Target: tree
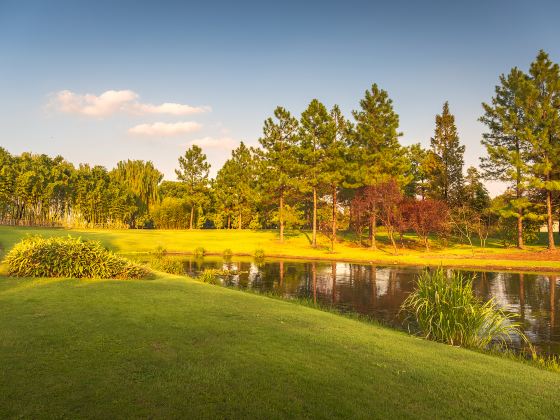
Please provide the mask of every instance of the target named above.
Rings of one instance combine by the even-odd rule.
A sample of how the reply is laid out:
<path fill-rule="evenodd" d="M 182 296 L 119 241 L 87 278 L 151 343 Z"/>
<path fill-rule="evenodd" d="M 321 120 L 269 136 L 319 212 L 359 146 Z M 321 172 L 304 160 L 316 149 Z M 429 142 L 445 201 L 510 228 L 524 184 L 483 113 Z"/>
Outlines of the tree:
<path fill-rule="evenodd" d="M 482 177 L 478 170 L 472 166 L 467 169 L 467 174 L 465 178 L 464 189 L 463 193 L 464 199 L 464 203 L 470 208 L 479 214 L 489 207 L 490 203 L 490 198 L 489 193 L 482 181 Z"/>
<path fill-rule="evenodd" d="M 189 149 L 187 149 L 184 156 L 179 157 L 179 163 L 180 169 L 175 171 L 178 179 L 185 183 L 186 190 L 191 209 L 190 216 L 189 229 L 193 229 L 194 215 L 195 208 L 201 206 L 205 199 L 207 194 L 209 180 L 208 180 L 210 165 L 207 161 L 206 155 L 202 151 L 200 147 L 196 145 L 192 145 Z"/>
<path fill-rule="evenodd" d="M 223 213 L 227 214 L 228 220 L 231 215 L 227 212 L 231 210 L 237 218 L 237 223 L 238 229 L 242 229 L 244 219 L 250 220 L 252 203 L 255 199 L 256 194 L 256 174 L 257 172 L 254 154 L 242 141 L 238 147 L 232 151 L 231 158 L 227 160 L 216 176 L 215 187 L 218 201 L 217 206 L 221 208 Z M 245 213 L 246 217 L 242 217 Z"/>
<path fill-rule="evenodd" d="M 325 181 L 328 176 L 328 171 L 333 168 L 327 166 L 327 150 L 330 149 L 336 138 L 336 128 L 330 114 L 324 105 L 315 98 L 310 103 L 306 110 L 302 113 L 300 121 L 300 154 L 302 158 L 302 170 L 304 174 L 302 181 L 302 185 L 307 186 L 311 189 L 313 197 L 312 238 L 312 246 L 316 248 L 317 242 L 317 211 L 318 191 L 325 185 Z"/>
<path fill-rule="evenodd" d="M 280 237 L 282 243 L 284 239 L 284 207 L 286 195 L 296 185 L 297 181 L 295 177 L 297 160 L 295 158 L 295 154 L 298 138 L 298 122 L 288 111 L 281 107 L 277 107 L 274 113 L 275 119 L 269 118 L 265 121 L 263 129 L 263 136 L 258 140 L 263 149 L 262 153 L 263 181 L 267 189 L 278 201 L 278 221 Z"/>
<path fill-rule="evenodd" d="M 129 189 L 136 197 L 138 210 L 138 216 L 150 215 L 150 208 L 159 201 L 158 186 L 163 178 L 163 174 L 156 169 L 151 161 L 135 160 L 127 160 L 125 161 L 119 161 L 116 168 L 111 171 L 111 175 L 118 182 L 127 185 Z"/>
<path fill-rule="evenodd" d="M 444 201 L 431 199 L 417 200 L 413 198 L 408 198 L 403 205 L 403 211 L 407 225 L 421 238 L 426 250 L 429 251 L 429 235 L 432 234 L 440 235 L 445 233 L 448 228 L 448 209 L 447 205 Z"/>
<path fill-rule="evenodd" d="M 427 161 L 428 151 L 421 147 L 420 143 L 416 143 L 405 148 L 406 157 L 409 163 L 409 169 L 406 175 L 410 178 L 410 182 L 405 187 L 405 195 L 412 197 L 418 196 L 422 199 L 424 199 L 427 193 L 428 187 L 428 180 Z"/>
<path fill-rule="evenodd" d="M 401 207 L 403 203 L 403 195 L 401 190 L 394 178 L 381 183 L 376 186 L 376 194 L 379 204 L 379 217 L 383 225 L 386 229 L 389 238 L 393 247 L 395 255 L 397 252 L 397 248 L 395 238 L 395 232 L 399 231 L 399 227 L 402 218 Z"/>
<path fill-rule="evenodd" d="M 560 165 L 560 66 L 550 60 L 548 54 L 541 50 L 536 59 L 531 65 L 529 72 L 531 77 L 525 107 L 529 127 L 524 132 L 531 147 L 531 157 L 534 162 L 532 166 L 532 183 L 543 191 L 546 197 L 546 209 L 548 240 L 548 246 L 550 250 L 555 249 L 555 245 L 553 233 L 553 223 L 552 196 L 554 191 L 560 190 L 560 181 L 554 178 Z"/>
<path fill-rule="evenodd" d="M 430 194 L 432 198 L 440 199 L 445 201 L 451 206 L 456 205 L 460 202 L 463 184 L 463 170 L 465 146 L 460 145 L 459 138 L 455 124 L 455 119 L 454 115 L 450 113 L 448 102 L 444 102 L 442 114 L 436 116 L 436 126 L 434 135 L 431 139 L 430 146 L 430 152 L 427 163 L 429 182 Z"/>
<path fill-rule="evenodd" d="M 352 176 L 349 184 L 355 187 L 371 186 L 390 178 L 395 178 L 400 185 L 406 185 L 410 179 L 406 176 L 408 161 L 397 138 L 403 134 L 398 131 L 399 119 L 393 108 L 392 101 L 386 92 L 374 84 L 365 94 L 364 98 L 360 102 L 360 110 L 353 111 L 353 115 L 356 121 L 355 129 L 352 135 L 349 170 Z M 376 248 L 375 235 L 377 216 L 376 200 L 370 200 L 371 207 L 370 214 L 370 246 L 374 249 Z"/>
<path fill-rule="evenodd" d="M 500 85 L 495 87 L 495 96 L 491 99 L 491 104 L 483 103 L 484 114 L 479 120 L 488 127 L 488 131 L 483 134 L 482 144 L 486 147 L 487 156 L 481 158 L 481 167 L 486 178 L 506 182 L 515 191 L 510 203 L 504 203 L 513 210 L 509 212 L 517 221 L 517 248 L 524 248 L 523 233 L 523 221 L 530 216 L 529 211 L 530 203 L 526 196 L 530 177 L 530 143 L 526 140 L 525 131 L 527 124 L 526 106 L 525 105 L 529 82 L 528 76 L 518 69 L 514 67 L 507 76 L 500 75 Z"/>

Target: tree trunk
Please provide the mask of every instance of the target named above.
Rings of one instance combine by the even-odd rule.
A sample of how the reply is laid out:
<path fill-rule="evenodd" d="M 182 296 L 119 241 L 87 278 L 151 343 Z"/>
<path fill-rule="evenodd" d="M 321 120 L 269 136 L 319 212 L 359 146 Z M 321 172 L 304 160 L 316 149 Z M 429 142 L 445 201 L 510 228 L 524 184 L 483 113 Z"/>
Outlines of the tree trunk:
<path fill-rule="evenodd" d="M 554 235 L 553 229 L 552 208 L 552 192 L 549 190 L 546 191 L 547 215 L 547 220 L 548 242 L 548 250 L 555 250 Z M 547 174 L 547 181 L 550 181 L 550 176 Z"/>
<path fill-rule="evenodd" d="M 279 216 L 279 224 L 280 238 L 280 242 L 284 242 L 284 219 L 283 215 L 284 199 L 284 192 L 282 189 L 280 195 Z"/>
<path fill-rule="evenodd" d="M 520 250 L 524 248 L 523 237 L 523 221 L 522 223 L 523 218 L 522 214 L 523 210 L 522 208 L 519 208 L 519 214 L 517 220 L 517 246 Z"/>
<path fill-rule="evenodd" d="M 312 225 L 313 223 L 312 230 L 312 246 L 315 247 L 317 246 L 317 238 L 316 240 L 317 232 L 317 192 L 316 187 L 313 187 L 313 216 Z"/>
<path fill-rule="evenodd" d="M 333 187 L 332 198 L 332 229 L 331 236 L 332 234 L 331 245 L 331 250 L 334 251 L 334 244 L 336 240 L 337 224 L 336 212 L 337 200 L 337 191 L 336 186 Z"/>
<path fill-rule="evenodd" d="M 369 232 L 370 244 L 370 248 L 374 250 L 377 250 L 375 238 L 376 222 L 376 217 L 375 210 L 370 219 L 370 227 Z"/>
<path fill-rule="evenodd" d="M 194 206 L 191 206 L 190 220 L 189 229 L 193 229 L 194 212 Z"/>

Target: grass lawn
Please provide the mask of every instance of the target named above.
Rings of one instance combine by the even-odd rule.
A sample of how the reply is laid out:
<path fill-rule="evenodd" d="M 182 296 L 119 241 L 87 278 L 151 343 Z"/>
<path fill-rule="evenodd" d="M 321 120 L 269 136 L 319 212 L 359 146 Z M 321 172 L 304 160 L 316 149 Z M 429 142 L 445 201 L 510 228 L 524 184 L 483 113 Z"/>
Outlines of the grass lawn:
<path fill-rule="evenodd" d="M 427 252 L 415 245 L 401 250 L 395 256 L 382 233 L 379 238 L 379 251 L 374 251 L 361 246 L 349 238 L 337 244 L 334 253 L 329 252 L 327 238 L 321 237 L 320 245 L 317 249 L 311 248 L 308 236 L 304 233 L 288 234 L 284 243 L 279 243 L 277 231 L 222 230 L 82 230 L 0 227 L 0 246 L 7 250 L 28 233 L 37 233 L 43 235 L 77 235 L 86 238 L 99 240 L 107 247 L 117 252 L 125 253 L 154 251 L 158 245 L 171 252 L 191 252 L 198 247 L 203 247 L 208 253 L 221 253 L 226 249 L 231 249 L 234 254 L 253 255 L 256 249 L 264 249 L 266 256 L 300 257 L 319 259 L 371 262 L 386 264 L 439 265 L 480 269 L 511 269 L 521 271 L 560 271 L 560 252 L 551 253 L 544 251 L 544 245 L 531 246 L 527 250 L 507 249 L 501 247 L 494 241 L 489 241 L 489 247 L 484 249 L 478 248 L 472 249 L 466 245 L 455 244 L 445 248 L 439 247 Z M 413 238 L 409 237 L 409 243 L 413 242 Z"/>
<path fill-rule="evenodd" d="M 421 418 L 447 417 L 552 418 L 560 411 L 560 401 L 557 397 L 560 375 L 517 362 L 422 340 L 385 328 L 294 304 L 163 274 L 147 281 L 55 280 L 0 278 L 0 418 L 122 418 L 276 418 L 283 417 L 350 418 L 400 417 Z"/>

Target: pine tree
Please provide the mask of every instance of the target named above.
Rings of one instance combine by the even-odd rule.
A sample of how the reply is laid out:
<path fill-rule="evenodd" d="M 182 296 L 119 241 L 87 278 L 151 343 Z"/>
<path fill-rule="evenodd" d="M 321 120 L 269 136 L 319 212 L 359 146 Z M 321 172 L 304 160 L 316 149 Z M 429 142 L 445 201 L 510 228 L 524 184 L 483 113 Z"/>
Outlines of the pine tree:
<path fill-rule="evenodd" d="M 421 146 L 420 143 L 416 143 L 405 148 L 406 157 L 409 163 L 409 169 L 407 173 L 411 181 L 406 186 L 404 192 L 406 196 L 413 197 L 419 196 L 423 200 L 427 194 L 428 186 L 428 176 L 426 164 L 427 162 L 428 151 Z"/>
<path fill-rule="evenodd" d="M 392 101 L 386 92 L 374 84 L 365 94 L 364 98 L 360 102 L 360 110 L 353 111 L 353 115 L 356 121 L 355 128 L 352 136 L 351 153 L 349 168 L 352 175 L 350 182 L 354 187 L 373 186 L 390 178 L 395 178 L 400 186 L 406 185 L 410 179 L 407 175 L 408 169 L 408 161 L 397 138 L 403 134 L 398 131 L 399 125 L 399 118 L 393 108 Z M 375 235 L 378 207 L 373 205 L 370 211 L 370 243 L 372 248 L 376 249 Z"/>
<path fill-rule="evenodd" d="M 430 189 L 430 195 L 434 198 L 443 200 L 451 206 L 457 205 L 460 201 L 462 192 L 463 182 L 463 171 L 465 146 L 460 145 L 458 133 L 455 124 L 455 119 L 454 115 L 450 113 L 448 102 L 444 102 L 442 114 L 436 116 L 436 126 L 434 135 L 431 139 L 431 144 L 430 153 L 427 159 L 428 172 Z"/>
<path fill-rule="evenodd" d="M 265 184 L 265 188 L 279 201 L 278 210 L 280 241 L 283 242 L 284 238 L 284 209 L 286 194 L 291 191 L 298 182 L 294 175 L 297 171 L 296 151 L 298 138 L 298 121 L 285 109 L 278 106 L 274 112 L 275 119 L 269 118 L 265 121 L 263 129 L 263 136 L 258 140 L 262 147 L 262 182 Z"/>
<path fill-rule="evenodd" d="M 464 204 L 477 213 L 482 213 L 490 204 L 490 198 L 489 193 L 482 181 L 482 177 L 478 170 L 472 166 L 467 169 L 467 174 L 465 178 L 463 193 Z"/>
<path fill-rule="evenodd" d="M 334 124 L 329 113 L 324 105 L 315 98 L 310 103 L 306 110 L 302 113 L 300 121 L 300 147 L 299 151 L 301 158 L 302 168 L 302 186 L 307 186 L 312 192 L 313 199 L 312 232 L 312 246 L 317 247 L 317 204 L 319 191 L 324 185 L 325 175 L 329 168 L 325 168 L 326 151 L 334 141 L 336 133 Z"/>
<path fill-rule="evenodd" d="M 200 208 L 206 196 L 209 182 L 208 178 L 209 174 L 210 165 L 207 161 L 206 156 L 198 145 L 194 145 L 185 151 L 185 155 L 179 157 L 179 162 L 180 170 L 175 170 L 178 180 L 185 183 L 188 198 L 190 202 L 191 209 L 190 216 L 189 229 L 193 229 L 194 223 L 194 214 L 195 208 Z"/>
<path fill-rule="evenodd" d="M 560 190 L 560 180 L 554 178 L 560 166 L 560 66 L 550 60 L 548 54 L 541 50 L 536 59 L 531 65 L 529 73 L 531 77 L 530 89 L 526 98 L 525 109 L 529 124 L 525 132 L 528 141 L 531 147 L 531 157 L 534 162 L 531 168 L 533 176 L 532 182 L 535 186 L 543 191 L 546 197 L 546 213 L 548 237 L 548 249 L 555 249 L 555 245 L 553 233 L 553 219 L 552 200 L 553 192 Z"/>
<path fill-rule="evenodd" d="M 526 112 L 526 97 L 530 88 L 528 76 L 518 69 L 514 67 L 508 75 L 500 75 L 500 83 L 495 89 L 495 94 L 490 104 L 483 103 L 484 114 L 479 120 L 488 127 L 488 131 L 483 134 L 482 144 L 486 147 L 487 156 L 481 158 L 481 165 L 485 178 L 500 181 L 507 183 L 514 193 L 511 202 L 505 203 L 508 208 L 508 212 L 517 218 L 517 248 L 524 248 L 523 232 L 524 220 L 535 216 L 530 212 L 531 204 L 527 196 L 531 171 L 530 144 L 526 139 L 525 131 L 528 123 Z"/>

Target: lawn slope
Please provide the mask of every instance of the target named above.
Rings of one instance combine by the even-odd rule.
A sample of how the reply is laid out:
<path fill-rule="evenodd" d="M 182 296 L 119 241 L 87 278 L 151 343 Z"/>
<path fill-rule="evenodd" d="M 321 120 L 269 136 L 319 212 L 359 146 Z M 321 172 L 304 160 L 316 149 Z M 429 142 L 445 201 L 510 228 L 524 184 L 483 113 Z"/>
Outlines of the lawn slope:
<path fill-rule="evenodd" d="M 271 418 L 288 417 L 345 418 L 400 417 L 420 418 L 449 417 L 544 418 L 557 415 L 560 405 L 557 395 L 560 375 L 511 361 L 413 338 L 405 334 L 298 305 L 161 274 L 155 280 L 133 281 L 0 279 L 0 417 L 65 418 L 94 417 L 98 418 L 133 417 L 158 418 Z"/>

